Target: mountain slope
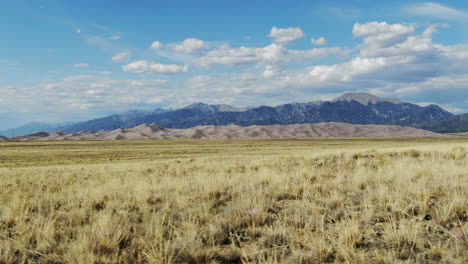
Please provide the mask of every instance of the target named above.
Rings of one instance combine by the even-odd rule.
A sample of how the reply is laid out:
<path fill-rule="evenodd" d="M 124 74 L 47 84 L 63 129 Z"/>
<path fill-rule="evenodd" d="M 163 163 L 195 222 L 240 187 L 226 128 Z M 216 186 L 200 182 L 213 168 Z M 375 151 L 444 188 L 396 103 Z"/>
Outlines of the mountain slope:
<path fill-rule="evenodd" d="M 420 125 L 416 126 L 420 128 L 429 130 L 440 133 L 459 133 L 468 132 L 468 113 L 463 114 L 457 115 L 445 120 L 437 121 Z"/>
<path fill-rule="evenodd" d="M 407 126 L 417 126 L 424 123 L 436 122 L 446 120 L 454 117 L 454 115 L 444 110 L 436 105 L 429 105 L 422 108 L 410 115 L 394 122 L 394 124 L 398 125 Z"/>
<path fill-rule="evenodd" d="M 133 110 L 120 114 L 116 114 L 97 119 L 81 122 L 65 128 L 62 130 L 71 133 L 82 131 L 113 130 L 119 128 L 124 128 L 133 127 L 141 124 L 144 117 L 151 113 L 151 112 Z"/>

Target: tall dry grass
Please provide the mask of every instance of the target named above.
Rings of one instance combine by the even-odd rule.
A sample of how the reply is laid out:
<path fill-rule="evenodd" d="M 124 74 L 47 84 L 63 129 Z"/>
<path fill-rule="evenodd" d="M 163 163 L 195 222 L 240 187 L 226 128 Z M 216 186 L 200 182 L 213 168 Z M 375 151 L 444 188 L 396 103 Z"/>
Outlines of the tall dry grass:
<path fill-rule="evenodd" d="M 1 145 L 5 153 L 11 154 L 0 169 L 0 263 L 385 263 L 465 263 L 468 258 L 468 140 L 458 139 L 454 141 L 367 140 L 279 141 L 209 141 L 151 142 L 141 146 L 139 142 L 91 143 L 69 146 L 65 143 L 52 146 L 41 143 Z M 57 158 L 47 163 L 47 156 Z M 132 160 L 131 151 L 139 158 Z"/>

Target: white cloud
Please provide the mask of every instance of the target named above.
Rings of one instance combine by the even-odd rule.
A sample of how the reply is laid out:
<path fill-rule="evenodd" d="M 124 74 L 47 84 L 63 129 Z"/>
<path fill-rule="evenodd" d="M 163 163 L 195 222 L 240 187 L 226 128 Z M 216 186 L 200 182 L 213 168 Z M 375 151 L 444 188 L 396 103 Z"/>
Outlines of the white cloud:
<path fill-rule="evenodd" d="M 307 61 L 314 60 L 325 57 L 329 55 L 334 55 L 340 58 L 347 58 L 348 56 L 349 50 L 345 49 L 346 48 L 335 47 L 331 47 L 329 48 L 315 48 L 304 50 L 288 50 L 289 57 L 293 60 L 298 61 Z"/>
<path fill-rule="evenodd" d="M 444 27 L 448 27 L 448 25 L 446 24 L 439 25 L 437 24 L 433 24 L 435 25 L 431 25 L 426 28 L 423 33 L 423 36 L 427 38 L 431 37 L 434 33 L 438 32 L 438 28 L 441 26 Z"/>
<path fill-rule="evenodd" d="M 181 43 L 177 45 L 176 45 L 174 49 L 179 52 L 188 53 L 194 53 L 203 49 L 206 47 L 206 43 L 202 40 L 194 38 L 187 38 Z"/>
<path fill-rule="evenodd" d="M 121 36 L 120 35 L 116 35 L 111 37 L 109 37 L 113 40 L 120 40 L 121 38 Z"/>
<path fill-rule="evenodd" d="M 268 79 L 271 78 L 275 77 L 281 74 L 281 69 L 272 65 L 268 65 L 265 67 L 265 71 L 263 73 L 263 77 Z"/>
<path fill-rule="evenodd" d="M 112 61 L 116 62 L 120 62 L 126 60 L 128 57 L 130 53 L 127 51 L 122 52 L 118 53 L 113 56 L 112 57 Z"/>
<path fill-rule="evenodd" d="M 153 97 L 147 100 L 146 99 L 146 103 L 151 104 L 155 104 L 160 103 L 165 100 L 164 99 L 163 97 L 157 96 L 158 97 Z"/>
<path fill-rule="evenodd" d="M 81 33 L 81 29 L 79 28 L 77 28 L 76 30 L 75 28 L 75 32 L 79 34 Z"/>
<path fill-rule="evenodd" d="M 430 16 L 441 19 L 453 20 L 457 20 L 468 21 L 468 11 L 453 8 L 440 4 L 432 2 L 426 2 L 422 3 L 418 3 L 406 6 L 404 10 L 408 13 L 412 15 L 426 16 Z"/>
<path fill-rule="evenodd" d="M 463 74 L 451 75 L 426 78 L 426 79 L 419 82 L 409 83 L 402 87 L 396 90 L 397 93 L 402 94 L 407 94 L 416 93 L 424 91 L 459 90 L 464 90 L 467 88 L 468 78 L 468 72 Z"/>
<path fill-rule="evenodd" d="M 321 80 L 336 82 L 349 82 L 358 80 L 364 78 L 371 78 L 378 80 L 396 81 L 401 80 L 407 81 L 422 80 L 431 75 L 435 71 L 442 72 L 443 66 L 445 59 L 442 53 L 446 49 L 442 46 L 433 43 L 427 30 L 434 31 L 428 28 L 422 35 L 415 35 L 415 27 L 398 24 L 391 25 L 384 22 L 372 22 L 364 24 L 356 23 L 353 30 L 354 36 L 364 37 L 364 45 L 360 47 L 360 55 L 342 64 L 330 65 L 320 65 L 312 68 L 310 74 Z"/>
<path fill-rule="evenodd" d="M 228 65 L 234 65 L 257 62 L 258 60 L 256 56 L 256 49 L 248 47 L 232 48 L 225 46 L 218 49 L 213 50 L 208 52 L 203 56 L 194 60 L 195 64 L 202 67 L 209 67 L 213 65 L 219 64 Z"/>
<path fill-rule="evenodd" d="M 166 64 L 163 64 L 141 60 L 140 61 L 136 61 L 126 65 L 122 67 L 123 70 L 129 72 L 149 74 L 160 75 L 170 74 L 183 73 L 188 71 L 188 67 L 185 65 L 178 65 L 174 64 L 170 65 Z"/>
<path fill-rule="evenodd" d="M 154 41 L 151 46 L 151 48 L 156 49 L 162 49 L 164 47 L 163 43 L 162 43 L 159 41 Z"/>
<path fill-rule="evenodd" d="M 86 63 L 77 63 L 79 64 L 75 64 L 72 66 L 80 68 L 87 67 L 90 65 Z"/>
<path fill-rule="evenodd" d="M 288 51 L 286 48 L 281 45 L 279 45 L 274 43 L 262 48 L 257 48 L 256 51 L 256 56 L 258 60 L 266 64 L 274 64 L 283 63 L 286 58 L 285 57 Z"/>
<path fill-rule="evenodd" d="M 270 32 L 269 37 L 273 38 L 274 42 L 281 44 L 287 44 L 292 43 L 305 37 L 305 35 L 301 28 L 296 28 L 291 27 L 287 28 L 278 28 L 275 26 L 273 26 Z"/>
<path fill-rule="evenodd" d="M 0 105 L 0 112 L 26 112 L 39 113 L 48 112 L 52 113 L 63 112 L 68 114 L 75 113 L 88 112 L 94 114 L 100 111 L 106 112 L 113 111 L 118 112 L 129 109 L 131 104 L 145 103 L 149 98 L 153 98 L 157 94 L 163 94 L 167 95 L 171 94 L 168 81 L 155 79 L 151 80 L 115 80 L 107 77 L 86 75 L 69 76 L 54 82 L 45 82 L 30 86 L 17 86 L 1 87 L 0 92 L 1 98 L 8 98 L 9 103 L 4 105 Z"/>
<path fill-rule="evenodd" d="M 356 23 L 353 28 L 353 32 L 354 36 L 359 37 L 365 37 L 365 43 L 369 45 L 376 46 L 386 46 L 394 44 L 405 39 L 405 37 L 414 33 L 416 28 L 414 26 L 399 24 L 389 24 L 385 22 L 371 22 L 363 24 Z"/>
<path fill-rule="evenodd" d="M 335 55 L 341 57 L 345 57 L 347 53 L 346 49 L 336 47 L 332 48 L 317 48 L 305 50 L 290 50 L 279 44 L 274 43 L 267 46 L 260 48 L 246 47 L 232 48 L 226 45 L 214 50 L 209 51 L 203 56 L 197 58 L 192 61 L 193 64 L 200 67 L 209 68 L 218 65 L 227 65 L 231 66 L 247 64 L 255 64 L 259 67 L 270 66 L 270 70 L 274 68 L 277 73 L 282 68 L 287 66 L 290 61 L 310 61 L 330 55 Z"/>
<path fill-rule="evenodd" d="M 323 45 L 327 44 L 327 42 L 326 38 L 322 37 L 321 37 L 317 39 L 311 38 L 311 40 L 310 40 L 312 44 L 317 45 Z"/>

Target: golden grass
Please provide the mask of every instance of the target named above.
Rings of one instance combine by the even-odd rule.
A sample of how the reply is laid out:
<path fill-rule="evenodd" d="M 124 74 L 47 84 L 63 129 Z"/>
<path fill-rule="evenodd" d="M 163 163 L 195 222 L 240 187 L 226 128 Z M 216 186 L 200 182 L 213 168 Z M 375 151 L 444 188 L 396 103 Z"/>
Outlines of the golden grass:
<path fill-rule="evenodd" d="M 465 263 L 468 258 L 468 140 L 464 138 L 442 139 L 364 139 L 278 140 L 183 140 L 88 142 L 50 142 L 0 143 L 0 263 Z"/>
<path fill-rule="evenodd" d="M 449 135 L 459 136 L 466 137 L 468 136 L 468 132 L 463 132 L 461 133 L 446 133 Z"/>

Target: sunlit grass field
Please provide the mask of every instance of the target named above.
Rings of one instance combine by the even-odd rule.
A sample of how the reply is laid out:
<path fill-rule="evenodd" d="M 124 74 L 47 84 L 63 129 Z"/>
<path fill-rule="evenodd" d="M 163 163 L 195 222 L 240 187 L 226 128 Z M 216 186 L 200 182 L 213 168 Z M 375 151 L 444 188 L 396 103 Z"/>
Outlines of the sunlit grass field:
<path fill-rule="evenodd" d="M 455 137 L 440 139 L 321 139 L 287 140 L 189 140 L 17 142 L 0 143 L 0 263 L 468 263 L 468 138 Z"/>

